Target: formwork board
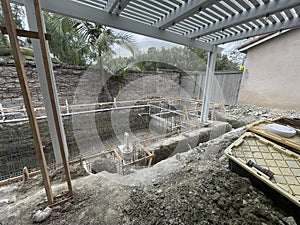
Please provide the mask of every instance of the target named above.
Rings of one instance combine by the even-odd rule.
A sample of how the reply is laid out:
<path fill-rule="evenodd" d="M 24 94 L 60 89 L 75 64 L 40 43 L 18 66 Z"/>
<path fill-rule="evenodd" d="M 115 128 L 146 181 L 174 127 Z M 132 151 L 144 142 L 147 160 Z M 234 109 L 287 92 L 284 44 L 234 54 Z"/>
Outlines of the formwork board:
<path fill-rule="evenodd" d="M 247 130 L 251 131 L 255 133 L 263 136 L 270 139 L 283 144 L 294 149 L 299 153 L 300 153 L 300 135 L 298 131 L 295 136 L 289 138 L 283 137 L 269 131 L 268 132 L 267 125 L 269 124 L 276 123 L 276 121 L 259 121 L 257 122 L 256 122 L 246 126 Z M 282 121 L 280 120 L 281 122 L 278 122 L 278 124 L 287 125 L 289 124 L 286 124 L 282 123 Z"/>
<path fill-rule="evenodd" d="M 282 125 L 286 125 L 294 128 L 300 130 L 300 119 L 293 118 L 295 119 L 287 118 L 281 118 L 276 120 L 275 120 L 272 122 L 277 123 Z"/>
<path fill-rule="evenodd" d="M 292 202 L 299 207 L 300 205 L 300 156 L 289 150 L 284 148 L 253 133 L 247 132 L 225 150 L 225 154 L 235 163 L 247 172 Z M 254 167 L 247 166 L 247 162 L 252 161 L 262 168 L 272 171 L 274 174 L 272 178 L 269 177 Z"/>

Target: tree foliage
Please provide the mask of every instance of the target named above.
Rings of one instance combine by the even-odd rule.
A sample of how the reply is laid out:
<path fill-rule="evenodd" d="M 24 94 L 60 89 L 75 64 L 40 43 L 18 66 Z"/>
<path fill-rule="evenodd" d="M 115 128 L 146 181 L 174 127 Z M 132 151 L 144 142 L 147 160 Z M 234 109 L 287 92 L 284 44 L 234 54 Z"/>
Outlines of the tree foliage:
<path fill-rule="evenodd" d="M 187 71 L 197 71 L 206 69 L 207 59 L 207 53 L 203 50 L 193 48 L 189 47 L 173 47 L 169 49 L 163 48 L 160 50 L 154 47 L 150 47 L 147 52 L 138 56 L 136 60 L 139 61 L 140 66 L 145 70 L 168 69 L 172 69 L 176 68 Z M 216 61 L 216 70 L 234 70 L 238 69 L 237 64 L 228 59 L 227 55 L 218 54 Z"/>
<path fill-rule="evenodd" d="M 63 17 L 50 13 L 44 13 L 45 23 L 48 34 L 49 32 L 52 36 L 52 40 L 49 43 L 50 51 L 57 60 L 66 64 L 84 66 L 89 64 L 92 59 L 96 58 L 96 55 L 89 44 L 84 37 L 73 28 L 76 21 L 72 19 L 65 20 L 61 19 L 65 17 Z"/>
<path fill-rule="evenodd" d="M 22 29 L 23 28 L 23 24 L 24 10 L 21 6 L 15 4 L 11 4 L 12 12 L 15 24 L 18 29 Z M 9 43 L 8 38 L 7 36 L 0 33 L 0 48 L 4 48 L 4 50 L 10 47 Z M 1 5 L 0 6 L 0 26 L 6 27 L 4 26 L 6 26 L 4 17 Z"/>
<path fill-rule="evenodd" d="M 48 32 L 52 34 L 53 40 L 50 44 L 50 50 L 57 59 L 62 62 L 75 65 L 87 65 L 96 60 L 98 60 L 99 64 L 103 55 L 110 55 L 115 54 L 112 47 L 115 45 L 120 45 L 127 49 L 134 54 L 136 44 L 130 34 L 126 33 L 116 33 L 111 29 L 105 26 L 85 21 L 70 18 L 49 13 L 45 13 L 45 17 L 46 25 L 48 29 Z"/>
<path fill-rule="evenodd" d="M 112 70 L 112 72 L 119 70 L 121 68 L 126 67 L 126 65 L 133 64 L 137 66 L 142 70 L 149 71 L 155 71 L 158 69 L 178 69 L 188 71 L 195 71 L 206 70 L 207 58 L 207 54 L 205 51 L 193 48 L 187 47 L 174 47 L 167 49 L 166 48 L 158 49 L 154 47 L 150 47 L 145 53 L 141 54 L 134 58 L 134 57 L 127 58 L 123 57 L 116 58 L 110 57 L 106 57 L 104 61 L 104 65 Z M 238 68 L 237 64 L 228 59 L 226 55 L 217 54 L 216 70 L 237 70 Z"/>
<path fill-rule="evenodd" d="M 102 84 L 104 92 L 108 101 L 112 101 L 112 97 L 109 91 L 104 77 L 106 72 L 104 68 L 103 61 L 103 55 L 110 55 L 114 54 L 113 47 L 115 45 L 119 45 L 127 49 L 133 53 L 133 56 L 136 46 L 134 39 L 127 33 L 116 33 L 111 29 L 105 26 L 85 21 L 81 21 L 79 20 L 61 16 L 53 16 L 48 20 L 50 25 L 57 34 L 66 36 L 70 35 L 67 41 L 74 41 L 78 43 L 79 40 L 82 40 L 80 49 L 84 49 L 88 50 L 90 62 L 96 59 L 97 61 L 97 65 L 100 70 L 100 75 L 102 79 Z M 52 48 L 54 55 L 61 56 L 66 52 L 64 49 L 58 49 Z M 77 65 L 78 61 L 72 60 L 73 64 Z M 72 37 L 72 35 L 76 35 L 76 38 Z M 75 49 L 73 49 L 66 49 L 71 51 Z"/>

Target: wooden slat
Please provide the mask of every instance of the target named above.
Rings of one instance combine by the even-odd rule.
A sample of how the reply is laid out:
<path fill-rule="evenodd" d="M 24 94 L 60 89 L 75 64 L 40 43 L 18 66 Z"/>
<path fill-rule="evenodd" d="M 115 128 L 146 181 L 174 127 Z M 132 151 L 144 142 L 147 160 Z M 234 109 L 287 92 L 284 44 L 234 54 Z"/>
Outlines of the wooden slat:
<path fill-rule="evenodd" d="M 296 12 L 298 15 L 299 17 L 300 15 L 300 6 L 298 6 L 294 8 Z"/>
<path fill-rule="evenodd" d="M 53 80 L 50 68 L 47 50 L 46 45 L 46 41 L 44 31 L 44 25 L 43 27 L 41 8 L 39 2 L 39 0 L 34 0 L 35 13 L 37 22 L 38 31 L 40 42 L 45 72 L 49 93 L 55 125 L 57 131 L 57 135 L 61 154 L 62 159 L 67 183 L 69 192 L 69 196 L 73 196 L 73 191 L 72 187 L 71 178 L 68 161 L 66 155 L 63 137 L 62 136 L 62 128 L 60 125 L 60 120 L 58 112 L 58 109 L 55 97 L 55 91 L 53 87 Z"/>
<path fill-rule="evenodd" d="M 255 0 L 250 0 L 250 1 L 255 7 L 259 6 L 259 3 Z"/>
<path fill-rule="evenodd" d="M 213 7 L 207 7 L 210 9 L 221 16 L 222 17 L 227 18 L 228 16 L 228 15 L 218 9 L 219 8 Z"/>
<path fill-rule="evenodd" d="M 17 36 L 25 37 L 29 38 L 33 38 L 37 39 L 39 38 L 38 33 L 38 32 L 24 30 L 18 29 L 16 29 Z M 7 28 L 1 26 L 0 29 L 2 34 L 8 34 L 7 32 Z M 45 39 L 49 41 L 53 39 L 52 38 L 50 34 L 45 34 Z"/>
<path fill-rule="evenodd" d="M 239 13 L 243 12 L 242 11 L 242 9 L 241 9 L 230 0 L 225 0 L 225 4 L 226 3 L 235 10 Z"/>
<path fill-rule="evenodd" d="M 231 15 L 232 15 L 236 14 L 234 12 L 230 10 L 222 4 L 220 2 L 216 2 L 218 3 L 214 4 L 226 12 Z"/>
<path fill-rule="evenodd" d="M 241 6 L 247 10 L 249 10 L 251 7 L 245 2 L 243 1 L 245 0 L 238 0 L 238 2 Z"/>
<path fill-rule="evenodd" d="M 21 181 L 23 179 L 23 175 L 19 175 L 21 176 L 15 176 L 17 177 L 10 178 L 3 180 L 0 181 L 0 186 L 6 185 L 14 182 Z M 35 172 L 28 173 L 28 177 L 32 177 L 37 175 L 41 173 L 41 171 L 39 170 L 37 171 L 33 171 Z"/>
<path fill-rule="evenodd" d="M 22 60 L 22 56 L 19 45 L 17 35 L 16 28 L 14 22 L 9 0 L 1 0 L 2 8 L 4 16 L 7 26 L 7 31 L 9 35 L 10 42 L 16 65 L 16 68 L 26 108 L 32 132 L 35 148 L 37 153 L 37 157 L 40 165 L 47 197 L 48 204 L 53 204 L 53 195 L 50 183 L 45 157 L 44 155 L 42 143 L 38 126 L 33 106 L 27 81 L 27 77 L 25 73 L 24 65 Z"/>
<path fill-rule="evenodd" d="M 288 18 L 290 19 L 294 18 L 293 14 L 289 11 L 291 10 L 286 10 L 284 11 Z"/>
<path fill-rule="evenodd" d="M 143 161 L 145 161 L 154 157 L 154 155 L 149 155 L 151 156 L 147 156 L 131 162 L 126 164 L 123 164 L 122 167 L 123 168 L 137 164 Z"/>
<path fill-rule="evenodd" d="M 117 151 L 117 150 L 114 149 L 114 153 L 115 155 L 122 164 L 123 164 L 123 160 Z"/>
<path fill-rule="evenodd" d="M 297 133 L 296 135 L 290 138 L 283 137 L 276 134 L 272 133 L 267 130 L 267 125 L 273 123 L 270 121 L 259 121 L 246 126 L 246 129 L 255 133 L 263 136 L 270 139 L 283 144 L 297 150 L 297 153 L 300 153 L 300 134 Z"/>

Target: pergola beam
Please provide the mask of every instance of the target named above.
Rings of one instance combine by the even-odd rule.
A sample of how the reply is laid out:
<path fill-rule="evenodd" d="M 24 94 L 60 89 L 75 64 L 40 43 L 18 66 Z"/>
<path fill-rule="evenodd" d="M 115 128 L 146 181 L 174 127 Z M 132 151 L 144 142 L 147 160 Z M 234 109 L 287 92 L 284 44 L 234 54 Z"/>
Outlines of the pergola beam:
<path fill-rule="evenodd" d="M 205 0 L 201 0 L 199 1 L 188 1 L 188 2 L 183 4 L 183 5 L 161 19 L 155 23 L 155 26 L 161 29 L 165 29 L 175 23 L 179 22 L 193 14 L 204 9 L 210 5 L 215 3 L 216 2 L 221 0 L 211 0 L 209 1 Z"/>
<path fill-rule="evenodd" d="M 104 10 L 110 13 L 112 13 L 114 9 L 115 9 L 119 2 L 119 0 L 108 0 L 106 7 Z"/>
<path fill-rule="evenodd" d="M 145 24 L 137 22 L 136 21 L 113 14 L 84 5 L 74 1 L 64 0 L 40 0 L 40 2 L 42 9 L 63 15 L 104 25 L 123 30 L 159 39 L 179 44 L 197 48 L 202 49 L 208 51 L 212 51 L 213 46 L 211 44 L 191 39 L 191 38 L 176 34 L 172 32 L 158 29 L 158 28 Z M 14 2 L 23 5 L 23 0 L 11 0 Z M 218 48 L 219 53 L 223 48 Z"/>
<path fill-rule="evenodd" d="M 130 0 L 120 0 L 118 5 L 113 12 L 114 14 L 118 15 L 125 9 L 128 4 L 129 4 Z"/>
<path fill-rule="evenodd" d="M 188 35 L 190 38 L 194 38 L 204 36 L 214 32 L 241 24 L 250 21 L 266 16 L 270 15 L 276 12 L 282 11 L 286 9 L 292 8 L 300 4 L 299 0 L 274 0 L 266 3 L 255 8 L 251 8 L 250 10 L 231 16 L 223 20 L 204 27 L 192 32 Z"/>
<path fill-rule="evenodd" d="M 209 43 L 216 44 L 221 44 L 229 42 L 237 41 L 238 40 L 245 39 L 250 37 L 257 36 L 269 33 L 273 33 L 281 30 L 297 28 L 298 27 L 300 27 L 300 18 L 298 17 L 299 18 L 294 18 L 289 20 L 283 21 L 282 22 L 270 25 L 269 25 L 244 32 L 233 35 L 231 35 L 227 37 L 223 37 L 222 39 L 218 39 L 214 41 L 209 42 Z"/>

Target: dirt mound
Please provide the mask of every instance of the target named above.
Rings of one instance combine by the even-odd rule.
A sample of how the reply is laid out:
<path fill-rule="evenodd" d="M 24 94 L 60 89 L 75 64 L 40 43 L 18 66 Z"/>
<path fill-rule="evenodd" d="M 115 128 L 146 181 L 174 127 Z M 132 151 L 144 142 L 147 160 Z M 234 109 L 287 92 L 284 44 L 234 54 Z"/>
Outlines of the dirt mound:
<path fill-rule="evenodd" d="M 155 183 L 150 187 L 136 187 L 131 190 L 129 199 L 123 206 L 121 212 L 122 224 L 205 224 L 273 224 L 286 224 L 286 216 L 284 212 L 276 206 L 262 193 L 251 185 L 249 180 L 229 171 L 227 159 L 223 157 L 223 151 L 242 131 L 234 132 L 225 135 L 220 138 L 213 140 L 198 147 L 189 155 L 193 157 L 185 157 L 186 164 L 185 168 L 178 173 L 172 175 L 167 179 L 159 183 Z M 208 168 L 203 168 L 204 162 L 210 162 Z"/>
<path fill-rule="evenodd" d="M 204 172 L 200 173 L 191 169 L 182 172 L 160 184 L 155 185 L 151 188 L 141 188 L 133 189 L 129 199 L 122 209 L 122 224 L 206 224 L 269 224 L 283 224 L 285 214 L 273 204 L 271 200 L 266 197 L 251 185 L 248 179 L 242 178 L 235 174 L 230 172 L 223 164 L 217 163 L 214 167 Z"/>

